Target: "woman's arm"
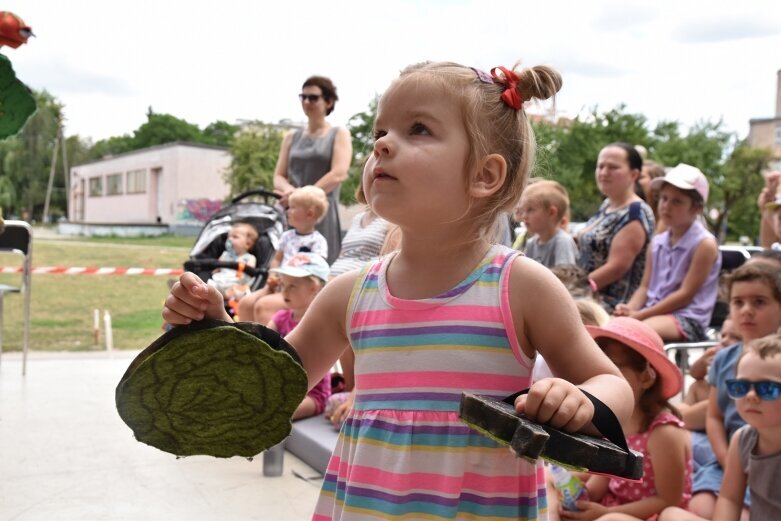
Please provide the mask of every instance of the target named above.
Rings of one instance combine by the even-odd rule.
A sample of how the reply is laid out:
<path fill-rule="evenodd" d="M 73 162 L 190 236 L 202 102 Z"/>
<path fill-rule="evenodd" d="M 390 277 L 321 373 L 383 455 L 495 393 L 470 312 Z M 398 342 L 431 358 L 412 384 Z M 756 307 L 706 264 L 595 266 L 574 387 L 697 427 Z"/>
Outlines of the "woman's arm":
<path fill-rule="evenodd" d="M 603 288 L 623 277 L 631 267 L 637 257 L 641 252 L 646 243 L 647 235 L 645 230 L 639 221 L 634 220 L 622 228 L 614 237 L 605 264 L 597 268 L 589 274 L 589 278 L 593 279 L 599 288 Z"/>
<path fill-rule="evenodd" d="M 352 146 L 351 137 L 349 131 L 345 128 L 337 128 L 337 133 L 334 141 L 331 165 L 331 169 L 322 176 L 314 185 L 329 193 L 347 179 L 349 169 L 352 159 Z"/>
<path fill-rule="evenodd" d="M 279 154 L 274 173 L 273 180 L 274 191 L 281 196 L 280 203 L 283 207 L 287 207 L 287 199 L 289 195 L 295 188 L 288 180 L 288 174 L 287 176 L 288 167 L 289 151 L 292 143 L 292 139 L 295 131 L 288 131 L 285 135 L 281 144 Z"/>
<path fill-rule="evenodd" d="M 712 385 L 708 400 L 708 407 L 706 421 L 706 432 L 713 451 L 719 463 L 723 468 L 726 462 L 726 458 L 728 446 L 727 435 L 723 416 L 718 406 L 716 387 Z"/>
<path fill-rule="evenodd" d="M 653 316 L 669 314 L 688 305 L 702 288 L 719 255 L 718 246 L 713 239 L 708 238 L 702 241 L 696 248 L 690 265 L 679 289 L 674 291 L 652 306 L 640 310 L 632 315 L 636 319 L 643 320 Z"/>
<path fill-rule="evenodd" d="M 349 345 L 349 340 L 346 328 L 348 301 L 359 272 L 355 271 L 343 274 L 328 282 L 315 298 L 300 322 L 285 338 L 298 352 L 309 378 L 309 390 L 318 384 Z"/>
<path fill-rule="evenodd" d="M 574 302 L 561 282 L 544 266 L 523 256 L 514 261 L 510 271 L 509 291 L 510 309 L 520 347 L 527 356 L 534 356 L 535 348 L 544 356 L 554 374 L 560 377 L 543 379 L 533 384 L 529 393 L 516 399 L 516 409 L 536 420 L 569 431 L 576 431 L 589 424 L 593 415 L 593 405 L 574 385 L 582 387 L 607 405 L 622 422 L 626 422 L 631 415 L 633 400 L 631 389 L 618 370 L 595 343 L 583 326 Z"/>
<path fill-rule="evenodd" d="M 766 176 L 765 185 L 758 198 L 757 202 L 761 216 L 760 229 L 760 244 L 763 248 L 767 248 L 771 247 L 773 243 L 779 240 L 775 233 L 772 221 L 773 211 L 765 208 L 767 204 L 774 201 L 781 177 L 781 172 L 772 172 Z"/>
<path fill-rule="evenodd" d="M 742 512 L 745 492 L 747 484 L 747 476 L 744 471 L 740 459 L 740 451 L 739 442 L 741 431 L 738 435 L 734 436 L 729 445 L 724 475 L 715 508 L 713 519 L 722 520 L 730 520 L 739 521 Z"/>
<path fill-rule="evenodd" d="M 643 275 L 640 284 L 633 294 L 629 301 L 625 304 L 618 304 L 615 309 L 614 316 L 633 316 L 632 311 L 640 310 L 644 307 L 647 300 L 647 292 L 652 273 L 653 265 L 653 249 L 649 246 L 646 251 L 646 258 Z"/>

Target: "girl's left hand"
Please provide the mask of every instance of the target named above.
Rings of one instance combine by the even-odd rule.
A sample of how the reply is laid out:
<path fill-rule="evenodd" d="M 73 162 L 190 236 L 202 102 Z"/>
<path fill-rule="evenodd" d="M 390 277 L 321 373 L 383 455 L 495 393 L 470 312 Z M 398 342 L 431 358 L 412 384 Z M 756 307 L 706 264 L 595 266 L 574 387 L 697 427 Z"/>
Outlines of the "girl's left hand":
<path fill-rule="evenodd" d="M 608 513 L 608 508 L 599 503 L 588 501 L 576 501 L 576 505 L 579 511 L 572 511 L 561 508 L 559 510 L 561 519 L 567 520 L 588 521 L 594 520 Z"/>
<path fill-rule="evenodd" d="M 594 413 L 594 407 L 590 400 L 571 382 L 558 378 L 545 378 L 534 383 L 527 394 L 519 396 L 515 401 L 515 408 L 517 412 L 525 414 L 531 420 L 551 425 L 556 428 L 570 432 L 578 431 L 592 420 Z"/>

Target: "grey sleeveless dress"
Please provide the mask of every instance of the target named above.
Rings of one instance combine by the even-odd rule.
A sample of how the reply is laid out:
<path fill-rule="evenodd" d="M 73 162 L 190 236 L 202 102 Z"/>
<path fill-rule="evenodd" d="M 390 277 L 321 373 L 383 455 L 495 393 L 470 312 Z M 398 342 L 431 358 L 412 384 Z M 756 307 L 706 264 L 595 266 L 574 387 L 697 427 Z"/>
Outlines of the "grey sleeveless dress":
<path fill-rule="evenodd" d="M 302 130 L 296 130 L 292 138 L 289 153 L 287 177 L 290 184 L 296 187 L 300 187 L 314 184 L 330 170 L 337 127 L 331 127 L 324 137 L 315 138 L 304 136 Z M 340 186 L 338 186 L 328 194 L 329 208 L 325 217 L 317 227 L 318 231 L 324 235 L 328 243 L 328 263 L 332 264 L 339 254 L 341 247 L 341 228 L 338 210 Z"/>

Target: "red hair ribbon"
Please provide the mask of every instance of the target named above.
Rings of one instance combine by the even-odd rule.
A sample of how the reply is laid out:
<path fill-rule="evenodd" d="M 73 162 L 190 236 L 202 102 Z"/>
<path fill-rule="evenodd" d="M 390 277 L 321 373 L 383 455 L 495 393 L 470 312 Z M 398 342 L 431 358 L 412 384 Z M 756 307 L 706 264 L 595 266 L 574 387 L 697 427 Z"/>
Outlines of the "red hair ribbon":
<path fill-rule="evenodd" d="M 492 68 L 490 72 L 493 79 L 505 86 L 505 89 L 500 98 L 509 106 L 516 110 L 520 110 L 522 108 L 523 100 L 518 92 L 516 87 L 520 81 L 520 79 L 514 71 L 509 70 L 501 66 Z M 496 69 L 498 69 L 503 73 L 504 77 L 502 78 L 495 73 Z"/>

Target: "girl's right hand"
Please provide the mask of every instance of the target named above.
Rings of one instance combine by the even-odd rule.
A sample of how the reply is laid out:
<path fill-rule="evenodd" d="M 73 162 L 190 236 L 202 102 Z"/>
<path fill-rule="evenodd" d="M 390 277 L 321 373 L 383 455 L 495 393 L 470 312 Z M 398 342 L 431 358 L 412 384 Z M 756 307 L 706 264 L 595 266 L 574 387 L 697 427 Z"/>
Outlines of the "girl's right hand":
<path fill-rule="evenodd" d="M 224 298 L 215 287 L 207 285 L 195 273 L 185 272 L 172 287 L 169 295 L 164 302 L 164 308 L 162 312 L 163 319 L 168 323 L 174 325 L 185 325 L 195 321 L 207 318 L 232 321 L 224 306 Z"/>
<path fill-rule="evenodd" d="M 617 304 L 614 309 L 613 316 L 619 317 L 622 316 L 630 316 L 631 311 L 632 311 L 627 304 Z"/>

